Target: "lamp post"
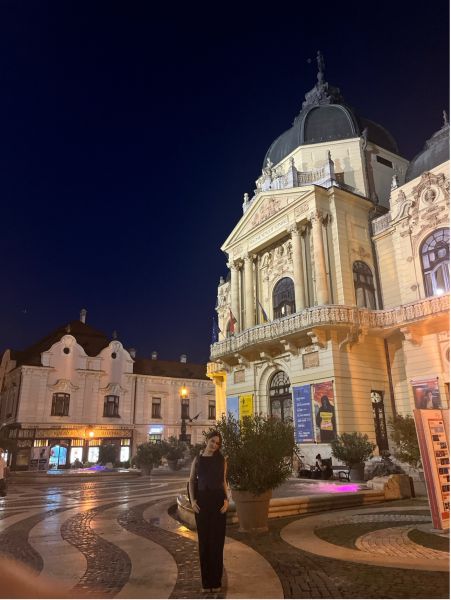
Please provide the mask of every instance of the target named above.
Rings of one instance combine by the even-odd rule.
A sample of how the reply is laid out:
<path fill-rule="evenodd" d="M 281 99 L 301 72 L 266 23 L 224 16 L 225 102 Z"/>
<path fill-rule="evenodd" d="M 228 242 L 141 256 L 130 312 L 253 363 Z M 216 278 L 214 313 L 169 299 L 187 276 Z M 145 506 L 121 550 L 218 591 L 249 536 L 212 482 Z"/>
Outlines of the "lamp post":
<path fill-rule="evenodd" d="M 183 442 L 187 442 L 186 427 L 186 419 L 189 419 L 189 402 L 188 391 L 184 383 L 180 391 L 181 407 L 181 433 L 179 439 Z"/>

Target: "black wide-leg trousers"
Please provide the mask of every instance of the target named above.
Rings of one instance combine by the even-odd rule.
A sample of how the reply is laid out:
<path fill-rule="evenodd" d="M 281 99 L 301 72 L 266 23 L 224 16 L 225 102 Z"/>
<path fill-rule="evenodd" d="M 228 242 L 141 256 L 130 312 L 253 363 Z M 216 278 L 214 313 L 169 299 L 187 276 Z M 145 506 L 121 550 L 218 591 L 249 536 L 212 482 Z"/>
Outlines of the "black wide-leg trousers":
<path fill-rule="evenodd" d="M 220 588 L 223 570 L 223 550 L 225 538 L 226 518 L 226 514 L 221 514 L 220 510 L 224 503 L 224 494 L 223 490 L 210 490 L 202 491 L 198 490 L 197 496 L 197 500 L 200 510 L 195 516 L 197 529 L 202 582 L 202 588 Z"/>

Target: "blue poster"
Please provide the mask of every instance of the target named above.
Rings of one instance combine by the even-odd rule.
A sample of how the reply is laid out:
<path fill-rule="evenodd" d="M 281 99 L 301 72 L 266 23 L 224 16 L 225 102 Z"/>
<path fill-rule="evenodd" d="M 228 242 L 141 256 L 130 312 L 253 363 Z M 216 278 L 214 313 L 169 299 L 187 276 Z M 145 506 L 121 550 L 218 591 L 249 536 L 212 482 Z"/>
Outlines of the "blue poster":
<path fill-rule="evenodd" d="M 296 443 L 315 442 L 312 413 L 311 390 L 311 385 L 292 387 L 294 407 L 294 415 L 295 439 Z"/>
<path fill-rule="evenodd" d="M 236 420 L 239 420 L 239 397 L 237 396 L 229 396 L 226 400 L 226 412 L 228 416 L 230 412 Z"/>

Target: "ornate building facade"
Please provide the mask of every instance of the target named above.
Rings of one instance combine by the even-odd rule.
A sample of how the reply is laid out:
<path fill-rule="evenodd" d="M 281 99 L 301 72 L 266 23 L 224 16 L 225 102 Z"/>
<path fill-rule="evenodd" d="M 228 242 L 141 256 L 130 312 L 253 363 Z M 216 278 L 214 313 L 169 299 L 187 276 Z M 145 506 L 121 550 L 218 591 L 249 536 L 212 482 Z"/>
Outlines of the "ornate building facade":
<path fill-rule="evenodd" d="M 118 339 L 110 339 L 85 323 L 87 311 L 81 311 L 80 319 L 56 330 L 40 341 L 24 351 L 5 350 L 0 365 L 0 446 L 10 449 L 10 467 L 19 470 L 37 466 L 41 455 L 45 466 L 65 468 L 78 459 L 85 462 L 97 463 L 100 446 L 105 443 L 115 444 L 117 461 L 127 462 L 135 453 L 137 445 L 150 440 L 166 439 L 171 436 L 179 437 L 183 418 L 188 442 L 196 443 L 203 439 L 202 432 L 215 422 L 215 406 L 214 387 L 205 374 L 205 365 L 188 363 L 184 354 L 179 362 L 159 360 L 155 352 L 150 359 L 138 357 L 133 349 L 126 350 Z M 182 386 L 186 391 L 185 397 L 181 397 Z"/>
<path fill-rule="evenodd" d="M 228 256 L 229 276 L 219 281 L 217 307 L 220 338 L 212 347 L 208 375 L 216 383 L 218 412 L 240 412 L 242 404 L 255 413 L 270 414 L 295 423 L 296 439 L 309 462 L 318 451 L 330 455 L 329 442 L 339 433 L 355 431 L 366 433 L 382 452 L 388 450 L 387 417 L 410 413 L 419 397 L 431 389 L 437 406 L 447 407 L 449 402 L 449 127 L 446 116 L 443 128 L 428 141 L 425 150 L 410 162 L 400 156 L 395 140 L 382 126 L 360 117 L 344 101 L 339 90 L 325 82 L 323 58 L 318 54 L 318 82 L 307 95 L 293 126 L 273 142 L 267 153 L 253 198 L 244 195 L 243 215 L 221 248 Z"/>

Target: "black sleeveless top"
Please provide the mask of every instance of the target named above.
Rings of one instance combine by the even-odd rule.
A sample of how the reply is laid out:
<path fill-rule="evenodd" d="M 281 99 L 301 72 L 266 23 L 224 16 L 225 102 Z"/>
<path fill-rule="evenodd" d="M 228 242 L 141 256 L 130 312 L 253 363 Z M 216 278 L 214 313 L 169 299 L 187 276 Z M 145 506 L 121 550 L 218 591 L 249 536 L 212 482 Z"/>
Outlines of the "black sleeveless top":
<path fill-rule="evenodd" d="M 200 491 L 213 490 L 220 490 L 224 491 L 223 485 L 224 479 L 224 456 L 219 452 L 209 457 L 200 455 L 197 459 L 197 466 L 198 488 Z"/>

